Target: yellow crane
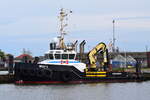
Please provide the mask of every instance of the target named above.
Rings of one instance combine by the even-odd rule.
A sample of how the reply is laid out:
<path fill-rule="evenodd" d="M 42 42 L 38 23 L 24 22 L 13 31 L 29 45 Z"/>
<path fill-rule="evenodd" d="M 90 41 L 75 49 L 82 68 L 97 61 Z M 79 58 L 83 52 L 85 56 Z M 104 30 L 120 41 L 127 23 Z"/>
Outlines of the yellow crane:
<path fill-rule="evenodd" d="M 95 71 L 97 70 L 96 63 L 97 61 L 96 56 L 99 51 L 102 55 L 103 57 L 103 59 L 102 64 L 105 72 L 106 70 L 106 66 L 107 68 L 109 63 L 108 56 L 108 49 L 106 47 L 105 43 L 102 42 L 100 43 L 89 52 L 88 55 L 90 65 L 90 69 L 89 67 L 88 70 Z"/>

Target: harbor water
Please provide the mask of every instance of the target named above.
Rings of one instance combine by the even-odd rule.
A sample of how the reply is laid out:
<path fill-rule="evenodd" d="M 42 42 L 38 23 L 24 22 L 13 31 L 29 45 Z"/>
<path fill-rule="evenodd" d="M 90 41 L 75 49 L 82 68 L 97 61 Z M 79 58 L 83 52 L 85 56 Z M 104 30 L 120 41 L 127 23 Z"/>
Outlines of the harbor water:
<path fill-rule="evenodd" d="M 0 100 L 150 100 L 150 81 L 146 81 L 148 82 L 143 82 L 135 83 L 137 82 L 117 83 L 103 83 L 89 84 L 63 85 L 23 85 L 5 84 L 0 84 Z"/>

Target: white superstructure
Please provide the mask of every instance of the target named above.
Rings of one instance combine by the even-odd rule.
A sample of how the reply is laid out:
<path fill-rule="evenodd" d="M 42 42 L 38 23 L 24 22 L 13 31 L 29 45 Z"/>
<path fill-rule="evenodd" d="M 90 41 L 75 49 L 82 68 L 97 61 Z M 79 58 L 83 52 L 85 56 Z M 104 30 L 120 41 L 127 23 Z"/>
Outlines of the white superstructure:
<path fill-rule="evenodd" d="M 76 59 L 76 52 L 74 50 L 70 51 L 60 50 L 49 50 L 48 53 L 47 51 L 45 55 L 46 59 L 46 60 L 39 62 L 39 64 L 54 65 L 65 65 L 66 67 L 69 66 L 73 66 L 82 72 L 84 72 L 85 67 L 86 69 L 86 64 L 82 63 L 77 60 Z"/>
<path fill-rule="evenodd" d="M 75 50 L 76 50 L 76 46 L 77 40 L 74 44 L 72 43 L 71 43 L 67 45 L 64 42 L 64 36 L 66 35 L 66 31 L 64 29 L 68 24 L 66 22 L 68 14 L 62 9 L 61 8 L 60 17 L 59 15 L 60 25 L 60 36 L 57 36 L 59 37 L 53 39 L 53 40 L 50 44 L 50 49 L 49 51 L 45 53 L 45 56 L 46 60 L 40 62 L 37 64 L 52 65 L 65 65 L 66 67 L 69 66 L 73 66 L 82 72 L 84 72 L 85 67 L 86 69 L 86 64 L 82 63 L 77 60 L 76 61 L 76 56 L 77 54 Z M 68 13 L 72 13 L 72 11 L 71 11 Z"/>

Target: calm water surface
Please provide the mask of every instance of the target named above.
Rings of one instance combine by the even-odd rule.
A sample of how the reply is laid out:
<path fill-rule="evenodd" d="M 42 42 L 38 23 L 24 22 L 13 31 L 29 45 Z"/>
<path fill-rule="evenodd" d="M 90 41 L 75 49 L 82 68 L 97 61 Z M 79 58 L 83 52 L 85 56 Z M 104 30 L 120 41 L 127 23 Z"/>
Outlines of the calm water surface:
<path fill-rule="evenodd" d="M 150 100 L 150 80 L 149 82 L 133 83 L 107 83 L 89 84 L 85 84 L 67 85 L 23 85 L 5 84 L 0 84 L 0 100 Z"/>

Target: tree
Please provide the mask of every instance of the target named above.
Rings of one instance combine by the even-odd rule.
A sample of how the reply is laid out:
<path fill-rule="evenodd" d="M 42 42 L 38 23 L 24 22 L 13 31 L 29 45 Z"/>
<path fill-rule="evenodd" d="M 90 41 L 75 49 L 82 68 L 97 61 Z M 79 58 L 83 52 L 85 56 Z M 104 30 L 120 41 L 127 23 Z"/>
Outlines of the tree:
<path fill-rule="evenodd" d="M 5 55 L 5 53 L 4 52 L 0 50 L 0 58 L 4 59 Z"/>

